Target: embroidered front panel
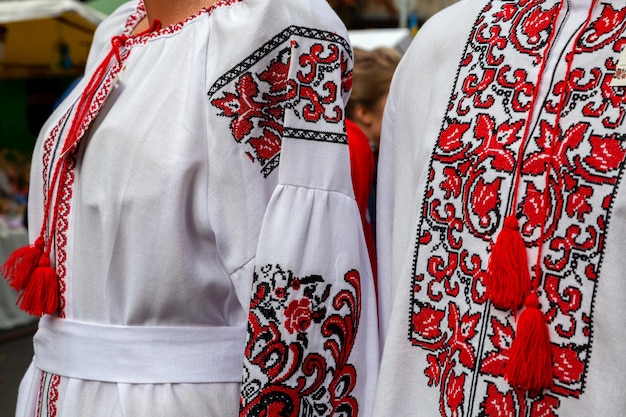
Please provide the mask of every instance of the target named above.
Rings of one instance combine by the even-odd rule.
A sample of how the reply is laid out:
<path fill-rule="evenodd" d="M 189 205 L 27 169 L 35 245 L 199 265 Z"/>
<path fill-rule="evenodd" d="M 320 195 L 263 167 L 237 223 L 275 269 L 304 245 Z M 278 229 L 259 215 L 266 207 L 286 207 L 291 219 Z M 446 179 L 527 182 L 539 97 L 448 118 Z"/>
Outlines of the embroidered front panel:
<path fill-rule="evenodd" d="M 619 133 L 626 110 L 625 91 L 609 86 L 625 39 L 626 7 L 621 10 L 598 3 L 590 19 L 562 51 L 550 50 L 559 11 L 557 2 L 527 1 L 494 1 L 480 13 L 468 42 L 436 146 L 433 151 L 415 252 L 409 331 L 410 342 L 425 353 L 423 372 L 431 389 L 439 390 L 441 416 L 557 416 L 562 396 L 578 398 L 585 390 L 585 371 L 592 351 L 594 289 L 600 277 L 605 238 L 609 228 L 613 198 L 623 174 L 626 156 L 626 135 Z M 531 265 L 537 263 L 539 242 L 544 235 L 537 281 L 530 272 L 551 332 L 554 386 L 542 393 L 529 393 L 511 388 L 503 377 L 516 325 L 513 313 L 496 309 L 487 301 L 484 284 L 489 251 L 507 213 L 517 214 Z M 545 102 L 533 103 L 533 93 L 541 78 L 541 67 L 549 52 L 571 70 L 552 82 Z M 529 138 L 523 151 L 517 203 L 512 209 L 517 162 L 524 134 Z M 530 125 L 532 108 L 539 120 Z"/>
<path fill-rule="evenodd" d="M 240 416 L 303 416 L 316 417 L 336 415 L 358 416 L 358 403 L 353 394 L 357 376 L 355 367 L 348 362 L 355 340 L 360 317 L 361 286 L 359 272 L 351 271 L 346 273 L 339 289 L 316 275 L 299 277 L 277 265 L 266 265 L 256 270 L 252 291 L 253 297 L 250 309 Z"/>
<path fill-rule="evenodd" d="M 351 49 L 344 39 L 332 33 L 306 28 L 292 26 L 281 32 L 217 80 L 208 92 L 210 102 L 219 111 L 219 115 L 230 119 L 230 128 L 234 140 L 243 146 L 244 151 L 250 160 L 259 164 L 261 173 L 266 177 L 278 166 L 282 137 L 288 133 L 297 138 L 347 143 L 343 128 L 343 96 L 351 87 Z M 284 124 L 286 112 L 291 112 L 294 120 L 298 120 L 298 126 L 288 126 Z M 324 132 L 319 126 L 335 126 Z M 336 76 L 342 74 L 341 80 Z"/>
<path fill-rule="evenodd" d="M 130 53 L 130 49 L 123 45 L 119 45 L 116 58 L 102 63 L 102 72 L 92 76 L 88 86 L 92 89 L 92 94 L 82 95 L 74 102 L 50 132 L 43 144 L 42 165 L 44 208 L 49 206 L 50 224 L 43 224 L 45 236 L 54 246 L 54 259 L 56 273 L 59 281 L 59 307 L 57 313 L 59 317 L 65 317 L 66 300 L 67 248 L 69 220 L 75 175 L 74 171 L 76 166 L 75 154 L 87 130 L 98 114 L 112 89 L 116 86 L 119 74 L 123 68 L 123 62 Z"/>

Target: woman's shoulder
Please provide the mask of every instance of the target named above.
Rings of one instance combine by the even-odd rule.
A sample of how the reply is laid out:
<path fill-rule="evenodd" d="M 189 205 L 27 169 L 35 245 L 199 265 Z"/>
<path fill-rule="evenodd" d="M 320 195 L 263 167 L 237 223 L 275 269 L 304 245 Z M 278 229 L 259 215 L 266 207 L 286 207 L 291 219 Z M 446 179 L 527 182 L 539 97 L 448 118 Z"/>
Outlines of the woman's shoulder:
<path fill-rule="evenodd" d="M 87 70 L 95 62 L 105 49 L 109 48 L 112 37 L 117 35 L 121 35 L 124 31 L 128 22 L 128 18 L 137 10 L 138 4 L 138 0 L 133 0 L 119 6 L 116 10 L 104 19 L 97 28 L 94 34 L 87 63 Z"/>
<path fill-rule="evenodd" d="M 297 27 L 305 29 L 322 30 L 332 32 L 347 38 L 347 32 L 345 26 L 326 0 L 308 0 L 304 1 L 284 0 L 221 0 L 229 6 L 219 11 L 229 14 L 233 18 L 246 20 L 254 25 L 256 21 L 261 22 L 262 26 L 268 29 L 279 27 Z"/>

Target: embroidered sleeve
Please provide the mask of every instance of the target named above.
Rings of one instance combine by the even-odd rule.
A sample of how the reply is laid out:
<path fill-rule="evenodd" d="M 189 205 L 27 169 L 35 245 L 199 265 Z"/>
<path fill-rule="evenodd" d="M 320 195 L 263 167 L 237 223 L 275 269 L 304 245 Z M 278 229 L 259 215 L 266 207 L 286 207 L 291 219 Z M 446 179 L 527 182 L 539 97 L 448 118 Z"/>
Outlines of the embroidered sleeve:
<path fill-rule="evenodd" d="M 329 416 L 340 412 L 349 415 L 358 415 L 369 407 L 378 361 L 376 314 L 372 276 L 358 211 L 352 192 L 347 141 L 344 128 L 344 104 L 351 85 L 351 50 L 345 40 L 335 34 L 302 27 L 291 27 L 280 35 L 282 56 L 268 67 L 289 72 L 284 82 L 276 85 L 266 98 L 282 97 L 284 105 L 275 111 L 281 115 L 279 125 L 268 125 L 268 130 L 280 132 L 281 144 L 278 184 L 266 212 L 259 241 L 251 295 L 241 400 L 241 416 L 275 415 L 278 409 L 285 415 Z"/>

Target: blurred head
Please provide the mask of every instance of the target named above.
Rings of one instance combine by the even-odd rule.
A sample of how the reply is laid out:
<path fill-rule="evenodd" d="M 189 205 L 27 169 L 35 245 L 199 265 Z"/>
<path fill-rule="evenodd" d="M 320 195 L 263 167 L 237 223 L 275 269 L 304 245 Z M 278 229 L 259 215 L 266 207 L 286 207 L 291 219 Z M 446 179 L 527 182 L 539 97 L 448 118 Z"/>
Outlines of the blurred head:
<path fill-rule="evenodd" d="M 396 49 L 381 47 L 372 50 L 354 49 L 353 89 L 346 109 L 347 117 L 355 122 L 365 133 L 373 147 L 377 149 L 380 139 L 383 111 L 393 74 L 402 56 Z"/>

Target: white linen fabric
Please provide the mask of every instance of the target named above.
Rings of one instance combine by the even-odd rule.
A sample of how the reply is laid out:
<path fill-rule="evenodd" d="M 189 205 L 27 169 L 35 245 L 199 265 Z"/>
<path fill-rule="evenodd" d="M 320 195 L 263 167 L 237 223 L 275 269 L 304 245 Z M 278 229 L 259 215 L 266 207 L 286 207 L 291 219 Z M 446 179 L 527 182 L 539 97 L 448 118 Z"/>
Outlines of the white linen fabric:
<path fill-rule="evenodd" d="M 622 392 L 626 386 L 626 366 L 618 356 L 626 340 L 621 314 L 626 287 L 621 276 L 626 267 L 621 241 L 626 237 L 626 191 L 623 178 L 626 165 L 625 127 L 626 95 L 622 87 L 609 86 L 626 39 L 625 8 L 623 1 L 557 0 L 517 1 L 465 0 L 442 11 L 423 25 L 395 74 L 385 112 L 379 162 L 378 197 L 379 300 L 384 347 L 374 408 L 374 416 L 580 416 L 585 415 L 622 416 L 626 405 Z M 490 249 L 507 214 L 516 213 L 527 250 L 529 268 L 550 333 L 553 363 L 553 387 L 534 393 L 512 388 L 503 376 L 517 321 L 513 312 L 496 309 L 486 298 L 484 283 Z M 518 198 L 512 194 L 517 175 Z"/>
<path fill-rule="evenodd" d="M 345 29 L 326 1 L 224 0 L 177 24 L 137 36 L 130 34 L 146 14 L 142 1 L 123 5 L 97 29 L 85 77 L 45 124 L 34 154 L 29 211 L 31 225 L 42 224 L 45 190 L 51 186 L 56 160 L 68 157 L 70 173 L 61 177 L 62 194 L 55 226 L 54 262 L 62 286 L 59 315 L 43 317 L 35 341 L 35 357 L 20 387 L 16 416 L 236 416 L 242 401 L 242 416 L 287 406 L 321 417 L 345 408 L 363 417 L 371 412 L 378 360 L 378 345 L 373 280 L 352 190 L 343 109 L 349 95 L 352 59 Z M 95 84 L 98 89 L 76 143 L 63 152 L 65 136 L 83 90 Z M 288 286 L 268 274 L 269 269 L 289 274 Z M 37 238 L 37 227 L 32 227 L 31 242 Z"/>

